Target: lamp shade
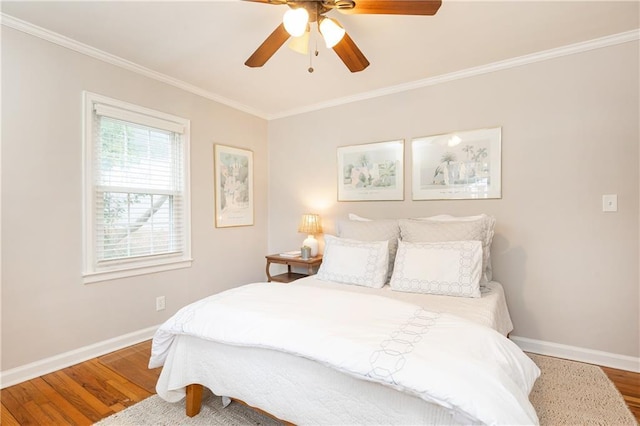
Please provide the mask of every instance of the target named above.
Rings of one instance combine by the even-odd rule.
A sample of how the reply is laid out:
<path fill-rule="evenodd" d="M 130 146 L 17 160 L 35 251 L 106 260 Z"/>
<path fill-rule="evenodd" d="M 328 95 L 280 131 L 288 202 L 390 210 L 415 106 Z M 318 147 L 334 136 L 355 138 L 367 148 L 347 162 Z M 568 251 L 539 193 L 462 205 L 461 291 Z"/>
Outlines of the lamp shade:
<path fill-rule="evenodd" d="M 298 229 L 298 232 L 307 234 L 312 235 L 322 233 L 322 228 L 319 215 L 307 213 L 302 216 Z"/>
<path fill-rule="evenodd" d="M 333 48 L 337 43 L 341 41 L 345 34 L 344 28 L 336 21 L 330 18 L 325 17 L 320 23 L 319 29 L 324 39 L 327 48 Z"/>
<path fill-rule="evenodd" d="M 291 36 L 296 37 L 302 36 L 305 33 L 309 19 L 309 14 L 305 8 L 301 7 L 294 9 L 290 9 L 284 14 L 283 21 L 284 26 L 286 30 Z"/>
<path fill-rule="evenodd" d="M 322 228 L 320 223 L 320 219 L 319 215 L 307 213 L 303 215 L 301 221 L 298 228 L 298 232 L 305 233 L 309 235 L 303 242 L 303 246 L 310 247 L 310 255 L 314 257 L 318 255 L 319 247 L 318 241 L 314 238 L 314 234 L 322 233 Z"/>
<path fill-rule="evenodd" d="M 304 55 L 308 54 L 309 41 L 310 35 L 310 31 L 306 31 L 302 36 L 292 38 L 288 46 L 291 50 Z"/>

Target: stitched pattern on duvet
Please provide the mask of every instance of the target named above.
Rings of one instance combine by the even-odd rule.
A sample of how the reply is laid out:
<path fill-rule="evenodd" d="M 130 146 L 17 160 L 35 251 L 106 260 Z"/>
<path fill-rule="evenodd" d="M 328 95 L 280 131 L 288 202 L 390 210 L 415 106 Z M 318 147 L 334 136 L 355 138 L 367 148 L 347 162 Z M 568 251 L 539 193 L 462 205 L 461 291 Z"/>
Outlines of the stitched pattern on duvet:
<path fill-rule="evenodd" d="M 373 378 L 392 384 L 397 384 L 394 375 L 402 369 L 406 362 L 406 355 L 410 353 L 414 350 L 416 345 L 435 323 L 440 316 L 440 313 L 432 312 L 420 308 L 403 324 L 396 330 L 392 332 L 389 339 L 383 340 L 380 344 L 381 349 L 374 351 L 369 359 L 372 367 L 371 371 L 367 373 L 367 376 Z"/>

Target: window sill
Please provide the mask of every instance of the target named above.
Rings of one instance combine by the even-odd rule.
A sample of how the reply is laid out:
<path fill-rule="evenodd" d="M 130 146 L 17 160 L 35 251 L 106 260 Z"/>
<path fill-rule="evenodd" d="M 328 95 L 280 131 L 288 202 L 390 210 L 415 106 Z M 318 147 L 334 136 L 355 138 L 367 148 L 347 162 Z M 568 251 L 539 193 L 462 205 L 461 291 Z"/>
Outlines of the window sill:
<path fill-rule="evenodd" d="M 161 264 L 141 266 L 134 266 L 124 269 L 85 273 L 83 275 L 83 284 L 87 284 L 124 278 L 161 272 L 172 270 L 187 268 L 191 267 L 193 260 L 191 259 L 182 259 L 174 262 Z"/>

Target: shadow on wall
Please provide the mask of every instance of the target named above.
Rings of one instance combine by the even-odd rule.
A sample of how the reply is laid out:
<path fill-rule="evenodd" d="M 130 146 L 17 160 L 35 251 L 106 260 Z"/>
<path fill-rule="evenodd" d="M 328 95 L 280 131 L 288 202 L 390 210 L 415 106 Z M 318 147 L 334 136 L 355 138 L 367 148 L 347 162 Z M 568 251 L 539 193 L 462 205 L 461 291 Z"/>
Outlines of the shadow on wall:
<path fill-rule="evenodd" d="M 502 234 L 496 233 L 494 236 L 491 248 L 491 260 L 493 271 L 493 280 L 500 282 L 504 288 L 506 295 L 506 299 L 510 314 L 514 323 L 514 330 L 513 334 L 518 335 L 520 331 L 518 319 L 527 318 L 527 334 L 531 334 L 536 328 L 534 323 L 528 322 L 536 317 L 527 308 L 525 281 L 527 274 L 526 268 L 527 260 L 527 255 L 523 247 L 519 246 L 511 247 L 509 241 Z"/>

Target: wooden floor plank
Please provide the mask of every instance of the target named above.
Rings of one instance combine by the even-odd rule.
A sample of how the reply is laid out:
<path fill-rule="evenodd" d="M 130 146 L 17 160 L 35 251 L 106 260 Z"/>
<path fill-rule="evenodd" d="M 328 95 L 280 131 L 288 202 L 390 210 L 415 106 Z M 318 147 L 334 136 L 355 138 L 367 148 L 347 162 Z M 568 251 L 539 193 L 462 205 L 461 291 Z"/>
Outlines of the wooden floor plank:
<path fill-rule="evenodd" d="M 62 417 L 59 415 L 52 415 L 49 411 L 42 409 L 47 405 L 46 403 L 40 404 L 33 401 L 28 401 L 23 405 L 28 412 L 32 415 L 38 425 L 50 425 L 61 424 L 56 420 Z"/>
<path fill-rule="evenodd" d="M 603 371 L 616 386 L 623 396 L 626 403 L 638 422 L 640 424 L 640 373 L 636 373 L 628 371 L 614 369 L 607 367 L 600 367 Z"/>
<path fill-rule="evenodd" d="M 84 416 L 88 417 L 91 421 L 95 422 L 113 413 L 108 407 L 95 397 L 91 393 L 84 389 L 82 385 L 76 382 L 61 370 L 53 373 L 42 376 L 44 380 L 67 400 L 77 408 Z"/>
<path fill-rule="evenodd" d="M 14 388 L 13 386 L 2 390 L 2 405 L 6 407 L 8 411 L 19 424 L 25 426 L 38 424 L 36 420 L 29 412 L 24 405 L 13 396 L 12 389 Z"/>
<path fill-rule="evenodd" d="M 5 426 L 19 426 L 20 424 L 3 403 L 0 406 L 1 410 L 0 411 L 0 424 L 4 425 Z"/>
<path fill-rule="evenodd" d="M 93 423 L 91 419 L 86 416 L 79 410 L 61 394 L 59 393 L 44 380 L 40 377 L 31 381 L 34 385 L 42 394 L 46 396 L 52 408 L 54 408 L 64 417 L 68 420 L 67 424 L 80 425 L 89 425 Z"/>
<path fill-rule="evenodd" d="M 155 394 L 155 386 L 162 368 L 148 369 L 148 365 L 150 354 L 150 342 L 144 342 L 122 351 L 122 353 L 118 355 L 103 356 L 98 358 L 99 362 L 112 370 L 125 377 L 131 382 L 141 387 L 151 394 Z"/>
<path fill-rule="evenodd" d="M 68 422 L 62 414 L 51 407 L 49 399 L 46 394 L 39 390 L 33 380 L 17 384 L 6 391 L 11 394 L 34 419 L 36 423 L 40 425 L 45 424 L 51 425 L 60 424 L 67 424 Z"/>
<path fill-rule="evenodd" d="M 128 379 L 109 368 L 100 363 L 97 359 L 93 359 L 83 363 L 84 366 L 103 381 L 105 382 L 118 381 L 122 383 L 129 383 Z"/>
<path fill-rule="evenodd" d="M 66 413 L 62 411 L 56 406 L 52 404 L 48 403 L 39 407 L 52 419 L 52 425 L 72 425 L 76 424 L 71 417 L 69 417 Z"/>
<path fill-rule="evenodd" d="M 120 402 L 123 406 L 130 406 L 147 398 L 153 395 L 154 393 L 147 392 L 145 389 L 141 388 L 136 385 L 129 382 L 123 383 L 117 382 L 119 381 L 115 381 L 110 384 L 129 398 Z"/>
<path fill-rule="evenodd" d="M 156 392 L 150 392 L 134 383 L 131 382 L 124 377 L 113 370 L 101 364 L 97 358 L 84 363 L 88 369 L 101 376 L 104 381 L 104 386 L 108 389 L 113 389 L 123 396 L 112 404 L 120 404 L 127 407 L 147 398 Z"/>
<path fill-rule="evenodd" d="M 140 353 L 146 354 L 149 358 L 151 351 L 151 341 L 149 340 L 122 349 L 99 357 L 97 358 L 102 364 L 107 365 L 113 362 L 117 362 L 119 360 L 123 358 L 127 358 L 134 354 Z"/>
<path fill-rule="evenodd" d="M 150 369 L 148 367 L 150 354 L 139 352 L 129 359 L 136 359 L 137 364 L 140 368 L 137 375 L 132 376 L 132 381 L 150 392 L 155 393 L 155 387 L 162 368 Z"/>
<path fill-rule="evenodd" d="M 30 380 L 26 382 L 20 383 L 11 387 L 9 391 L 13 395 L 16 400 L 22 404 L 24 404 L 31 401 L 35 401 L 40 404 L 46 403 L 47 399 L 34 385 Z"/>
<path fill-rule="evenodd" d="M 94 396 L 106 406 L 110 406 L 128 399 L 128 397 L 121 393 L 108 382 L 115 374 L 108 375 L 99 369 L 93 368 L 89 362 L 85 362 L 71 367 L 64 370 L 67 375 L 76 382 L 81 383 L 83 388 Z"/>

